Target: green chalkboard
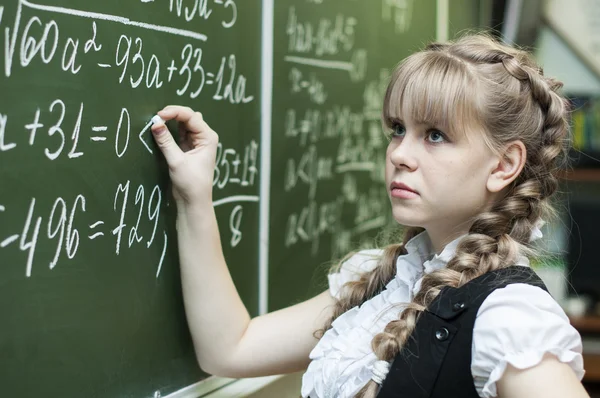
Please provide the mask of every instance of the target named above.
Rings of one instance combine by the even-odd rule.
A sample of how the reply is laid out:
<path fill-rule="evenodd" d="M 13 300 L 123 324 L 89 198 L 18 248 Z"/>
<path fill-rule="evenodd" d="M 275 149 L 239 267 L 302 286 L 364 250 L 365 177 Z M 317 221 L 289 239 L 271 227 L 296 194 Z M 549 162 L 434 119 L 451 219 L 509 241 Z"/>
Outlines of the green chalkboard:
<path fill-rule="evenodd" d="M 277 309 L 302 300 L 326 288 L 325 275 L 330 261 L 341 257 L 351 250 L 373 245 L 373 238 L 383 229 L 394 224 L 383 180 L 384 156 L 387 144 L 380 119 L 383 96 L 390 72 L 399 61 L 435 38 L 436 0 L 402 1 L 351 1 L 339 0 L 321 1 L 289 0 L 275 2 L 273 88 L 271 196 L 270 203 L 269 310 Z"/>
<path fill-rule="evenodd" d="M 394 226 L 383 181 L 385 141 L 380 119 L 383 94 L 392 68 L 402 59 L 436 37 L 436 0 L 143 0 L 135 1 L 35 0 L 0 0 L 1 71 L 0 76 L 0 361 L 0 383 L 4 395 L 18 397 L 164 397 L 210 376 L 198 368 L 185 318 L 178 264 L 175 205 L 171 199 L 167 167 L 149 133 L 149 121 L 156 111 L 169 104 L 183 104 L 199 110 L 220 137 L 213 194 L 225 256 L 240 295 L 252 315 L 259 313 L 259 291 L 268 292 L 267 309 L 275 310 L 307 298 L 326 288 L 327 264 L 354 249 L 373 245 L 375 235 Z M 476 14 L 470 1 L 459 1 L 468 14 L 451 12 L 450 29 L 470 27 Z M 263 8 L 274 7 L 272 33 L 263 37 Z M 272 65 L 261 65 L 262 49 L 273 41 Z M 265 95 L 261 72 L 272 69 L 272 92 Z M 271 147 L 269 163 L 260 158 L 261 149 Z M 271 126 L 265 126 L 261 114 L 271 111 Z M 263 262 L 259 267 L 259 247 L 268 248 Z M 264 142 L 260 131 L 270 131 L 270 142 Z M 271 187 L 267 197 L 261 198 L 262 188 Z"/>
<path fill-rule="evenodd" d="M 480 27 L 480 22 L 483 6 L 481 0 L 449 0 L 449 30 L 448 37 L 451 39 L 458 35 L 463 34 L 469 31 L 473 31 Z"/>
<path fill-rule="evenodd" d="M 221 138 L 214 196 L 225 253 L 241 295 L 252 314 L 258 311 L 258 217 L 260 121 L 261 0 L 181 1 L 0 0 L 0 25 L 3 45 L 0 78 L 0 296 L 0 383 L 4 397 L 162 397 L 206 377 L 196 364 L 182 304 L 178 265 L 174 205 L 170 196 L 167 168 L 151 138 L 147 124 L 155 112 L 171 102 L 199 109 Z"/>

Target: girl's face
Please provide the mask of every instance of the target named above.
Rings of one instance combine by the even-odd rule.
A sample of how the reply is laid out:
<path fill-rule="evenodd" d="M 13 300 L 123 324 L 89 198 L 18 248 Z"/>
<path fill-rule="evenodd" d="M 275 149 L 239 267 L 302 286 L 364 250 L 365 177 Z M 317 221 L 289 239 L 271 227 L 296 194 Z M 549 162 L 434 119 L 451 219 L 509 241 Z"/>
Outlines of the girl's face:
<path fill-rule="evenodd" d="M 391 202 L 393 215 L 397 222 L 406 226 L 416 226 L 426 228 L 437 250 L 451 240 L 467 232 L 470 226 L 469 220 L 483 209 L 492 199 L 492 195 L 485 186 L 489 176 L 498 163 L 498 159 L 483 139 L 483 132 L 474 131 L 450 132 L 446 126 L 429 124 L 423 121 L 412 120 L 410 116 L 391 113 L 390 117 L 392 126 L 391 139 L 386 152 L 386 183 Z"/>

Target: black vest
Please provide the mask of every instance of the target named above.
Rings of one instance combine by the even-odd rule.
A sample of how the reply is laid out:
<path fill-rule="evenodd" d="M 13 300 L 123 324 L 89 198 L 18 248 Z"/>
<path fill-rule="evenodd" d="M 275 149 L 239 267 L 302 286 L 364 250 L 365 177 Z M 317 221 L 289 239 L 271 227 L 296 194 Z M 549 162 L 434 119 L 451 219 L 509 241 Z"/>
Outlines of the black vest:
<path fill-rule="evenodd" d="M 382 398 L 480 398 L 475 388 L 471 370 L 473 328 L 478 310 L 487 296 L 497 289 L 515 283 L 527 283 L 547 290 L 540 278 L 529 267 L 514 266 L 490 272 L 476 278 L 459 288 L 444 287 L 425 312 L 420 315 L 415 329 L 405 346 L 395 359 L 377 397 Z"/>

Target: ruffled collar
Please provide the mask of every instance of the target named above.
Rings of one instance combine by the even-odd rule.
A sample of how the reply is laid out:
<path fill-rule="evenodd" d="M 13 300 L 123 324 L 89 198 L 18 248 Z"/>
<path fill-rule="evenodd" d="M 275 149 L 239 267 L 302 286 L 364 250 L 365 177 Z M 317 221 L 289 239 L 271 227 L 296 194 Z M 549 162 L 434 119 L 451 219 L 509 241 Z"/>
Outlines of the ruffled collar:
<path fill-rule="evenodd" d="M 303 378 L 302 393 L 303 397 L 324 398 L 344 398 L 354 396 L 371 378 L 374 365 L 377 359 L 371 348 L 371 341 L 376 334 L 382 331 L 389 322 L 396 319 L 404 304 L 411 302 L 418 291 L 423 274 L 443 267 L 452 256 L 459 239 L 455 242 L 451 242 L 439 255 L 435 254 L 432 243 L 427 233 L 423 232 L 406 243 L 406 254 L 399 256 L 396 263 L 396 274 L 381 293 L 360 305 L 349 310 L 337 318 L 332 324 L 332 328 L 327 331 L 310 354 L 311 362 Z"/>
<path fill-rule="evenodd" d="M 427 231 L 423 231 L 407 242 L 405 246 L 408 255 L 399 256 L 397 262 L 397 278 L 400 268 L 405 264 L 406 256 L 417 256 L 421 261 L 422 266 L 418 267 L 421 272 L 428 274 L 434 271 L 444 268 L 450 260 L 454 257 L 457 247 L 461 241 L 466 235 L 462 235 L 447 244 L 440 254 L 436 254 Z M 530 242 L 540 239 L 544 236 L 540 229 L 545 223 L 540 220 L 534 226 L 531 233 Z M 530 265 L 527 257 L 521 255 L 517 257 L 516 265 Z M 413 265 L 416 264 L 412 261 L 408 262 Z"/>
<path fill-rule="evenodd" d="M 427 231 L 423 231 L 408 241 L 405 246 L 408 255 L 418 255 L 422 265 L 419 270 L 428 273 L 444 268 L 454 255 L 457 247 L 461 240 L 465 235 L 460 236 L 447 244 L 440 254 L 436 254 Z M 399 256 L 398 262 L 402 262 L 404 256 Z"/>
<path fill-rule="evenodd" d="M 408 241 L 405 245 L 407 254 L 399 256 L 396 263 L 396 274 L 395 279 L 405 284 L 409 287 L 409 300 L 411 301 L 421 288 L 422 280 L 423 275 L 444 268 L 454 255 L 457 247 L 461 240 L 465 235 L 459 237 L 448 243 L 440 253 L 436 254 L 429 236 L 427 232 L 423 231 Z"/>

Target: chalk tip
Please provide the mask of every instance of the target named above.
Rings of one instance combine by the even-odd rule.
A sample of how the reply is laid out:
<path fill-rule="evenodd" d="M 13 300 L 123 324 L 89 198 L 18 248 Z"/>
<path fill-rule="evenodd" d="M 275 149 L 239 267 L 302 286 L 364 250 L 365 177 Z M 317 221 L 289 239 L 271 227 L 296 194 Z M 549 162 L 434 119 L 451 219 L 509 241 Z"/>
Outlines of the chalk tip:
<path fill-rule="evenodd" d="M 153 124 L 157 124 L 160 123 L 165 124 L 165 121 L 158 115 L 154 115 L 151 120 Z"/>

